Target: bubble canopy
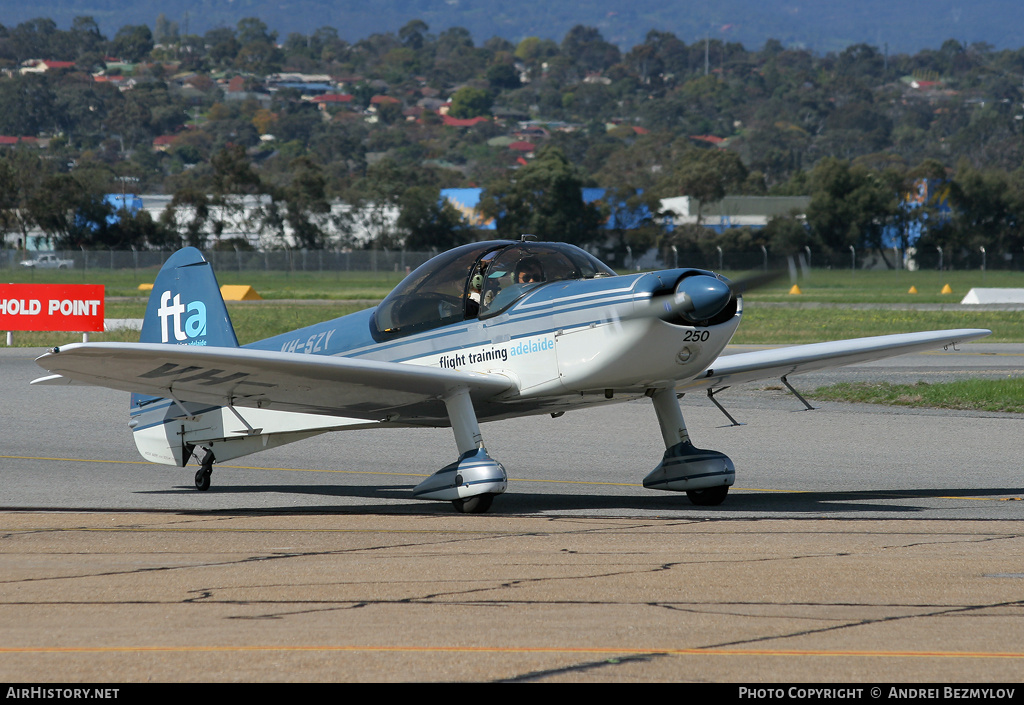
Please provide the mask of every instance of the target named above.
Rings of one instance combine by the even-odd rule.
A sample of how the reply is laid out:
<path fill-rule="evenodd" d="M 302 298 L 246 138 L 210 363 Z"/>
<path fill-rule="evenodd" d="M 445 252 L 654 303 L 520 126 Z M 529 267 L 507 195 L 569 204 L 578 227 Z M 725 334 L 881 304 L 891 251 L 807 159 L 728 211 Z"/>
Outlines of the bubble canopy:
<path fill-rule="evenodd" d="M 464 245 L 434 257 L 407 276 L 378 306 L 372 318 L 371 331 L 377 340 L 402 336 L 477 317 L 483 319 L 499 314 L 528 292 L 549 282 L 612 276 L 616 273 L 601 261 L 578 247 L 562 243 L 542 243 L 530 241 L 490 241 Z"/>

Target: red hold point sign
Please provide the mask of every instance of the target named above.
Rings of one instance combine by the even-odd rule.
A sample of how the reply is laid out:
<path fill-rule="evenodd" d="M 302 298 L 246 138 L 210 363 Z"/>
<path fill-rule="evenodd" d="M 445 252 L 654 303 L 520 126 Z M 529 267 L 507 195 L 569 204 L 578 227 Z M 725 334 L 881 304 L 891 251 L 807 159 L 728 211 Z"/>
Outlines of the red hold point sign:
<path fill-rule="evenodd" d="M 0 330 L 21 331 L 103 332 L 104 328 L 104 285 L 24 284 L 0 284 Z"/>

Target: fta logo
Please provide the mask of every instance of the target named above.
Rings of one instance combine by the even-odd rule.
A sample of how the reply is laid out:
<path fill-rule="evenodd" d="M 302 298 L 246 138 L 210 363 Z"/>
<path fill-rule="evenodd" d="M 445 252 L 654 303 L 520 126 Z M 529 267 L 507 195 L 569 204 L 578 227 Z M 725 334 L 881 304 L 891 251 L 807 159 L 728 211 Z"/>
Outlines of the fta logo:
<path fill-rule="evenodd" d="M 180 298 L 180 294 L 175 294 L 172 301 L 171 291 L 165 291 L 161 294 L 160 307 L 157 312 L 161 325 L 161 342 L 168 343 L 172 333 L 175 342 L 196 345 L 205 345 L 205 341 L 194 340 L 207 335 L 207 314 L 205 304 L 199 300 L 182 304 Z"/>

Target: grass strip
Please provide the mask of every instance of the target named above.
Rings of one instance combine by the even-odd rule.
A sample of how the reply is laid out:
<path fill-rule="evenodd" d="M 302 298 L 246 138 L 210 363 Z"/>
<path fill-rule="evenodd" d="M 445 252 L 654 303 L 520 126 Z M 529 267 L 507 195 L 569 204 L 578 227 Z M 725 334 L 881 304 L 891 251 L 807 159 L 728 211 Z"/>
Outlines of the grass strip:
<path fill-rule="evenodd" d="M 759 307 L 755 304 L 744 308 L 743 317 L 732 343 L 751 345 L 800 344 L 870 336 L 931 330 L 970 328 L 983 328 L 992 330 L 993 334 L 982 341 L 988 343 L 1024 342 L 1024 311 L 930 310 L 851 309 L 835 308 L 810 309 L 800 308 Z"/>
<path fill-rule="evenodd" d="M 998 412 L 1024 413 L 1024 378 L 990 379 L 973 378 L 951 382 L 935 383 L 918 382 L 914 384 L 900 384 L 860 382 L 856 383 L 843 383 L 819 388 L 807 396 L 813 399 L 903 406 Z"/>

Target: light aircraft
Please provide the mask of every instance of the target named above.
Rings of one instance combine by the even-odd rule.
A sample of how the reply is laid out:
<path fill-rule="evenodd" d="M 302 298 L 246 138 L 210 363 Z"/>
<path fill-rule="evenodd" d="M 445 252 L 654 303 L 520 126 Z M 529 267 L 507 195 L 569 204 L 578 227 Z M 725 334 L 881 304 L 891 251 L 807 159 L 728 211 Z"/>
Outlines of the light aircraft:
<path fill-rule="evenodd" d="M 450 501 L 462 512 L 484 512 L 507 485 L 506 470 L 485 449 L 479 423 L 527 415 L 550 414 L 647 397 L 652 401 L 665 445 L 660 464 L 642 480 L 646 488 L 684 492 L 697 505 L 721 504 L 736 476 L 733 462 L 721 451 L 697 449 L 690 440 L 677 399 L 687 392 L 705 389 L 709 396 L 725 387 L 762 378 L 781 378 L 796 373 L 962 343 L 988 335 L 989 330 L 969 329 L 900 334 L 722 355 L 741 319 L 744 281 L 732 282 L 714 272 L 685 268 L 620 276 L 589 253 L 572 245 L 531 241 L 525 235 L 522 241 L 489 241 L 465 245 L 436 256 L 410 274 L 377 307 L 240 347 L 211 266 L 195 248 L 180 249 L 168 259 L 155 280 L 138 343 L 79 343 L 51 349 L 36 361 L 50 373 L 33 384 L 83 383 L 132 392 L 129 425 L 143 459 L 183 467 L 195 456 L 199 464 L 194 486 L 209 489 L 213 464 L 331 431 L 377 427 L 452 427 L 459 457 L 416 486 L 412 497 Z"/>

